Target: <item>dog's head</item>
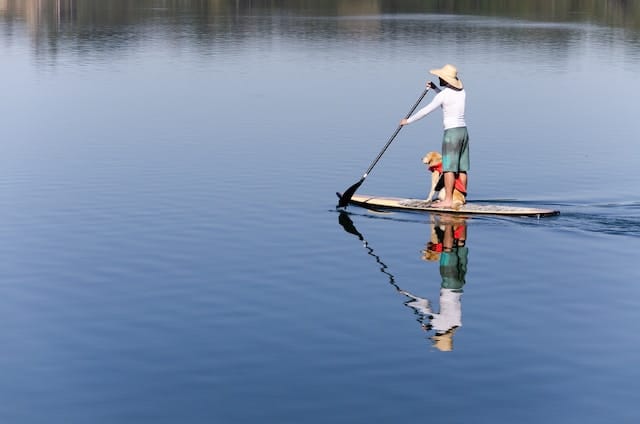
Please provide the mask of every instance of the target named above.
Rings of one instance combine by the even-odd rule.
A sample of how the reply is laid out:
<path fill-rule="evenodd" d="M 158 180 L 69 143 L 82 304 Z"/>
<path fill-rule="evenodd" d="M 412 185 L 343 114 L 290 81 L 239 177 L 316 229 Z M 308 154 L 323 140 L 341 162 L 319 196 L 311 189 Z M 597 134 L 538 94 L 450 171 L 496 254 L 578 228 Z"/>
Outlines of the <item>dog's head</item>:
<path fill-rule="evenodd" d="M 428 152 L 422 159 L 422 162 L 429 167 L 434 166 L 441 163 L 442 161 L 442 157 L 440 153 L 434 151 L 430 151 L 432 152 Z"/>

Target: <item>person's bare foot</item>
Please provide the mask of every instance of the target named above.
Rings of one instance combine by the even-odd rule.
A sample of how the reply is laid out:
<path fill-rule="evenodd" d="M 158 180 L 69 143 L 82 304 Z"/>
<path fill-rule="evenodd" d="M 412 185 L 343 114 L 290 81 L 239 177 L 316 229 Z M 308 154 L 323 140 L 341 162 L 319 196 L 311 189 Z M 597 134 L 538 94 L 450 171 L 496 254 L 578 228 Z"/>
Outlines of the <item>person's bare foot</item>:
<path fill-rule="evenodd" d="M 433 202 L 431 205 L 431 207 L 438 208 L 448 209 L 452 208 L 452 202 L 438 201 L 437 202 Z"/>

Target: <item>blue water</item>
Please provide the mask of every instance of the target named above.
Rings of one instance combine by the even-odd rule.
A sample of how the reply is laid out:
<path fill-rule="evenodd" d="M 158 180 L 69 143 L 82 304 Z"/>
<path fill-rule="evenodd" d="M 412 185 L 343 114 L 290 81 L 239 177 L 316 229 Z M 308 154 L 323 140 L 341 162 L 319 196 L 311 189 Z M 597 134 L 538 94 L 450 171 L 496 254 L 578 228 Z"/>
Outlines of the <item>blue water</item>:
<path fill-rule="evenodd" d="M 421 420 L 445 422 L 592 423 L 637 421 L 640 339 L 634 325 L 640 318 L 639 260 L 640 208 L 635 94 L 640 90 L 640 47 L 637 29 L 590 22 L 564 22 L 475 15 L 355 13 L 333 16 L 300 9 L 201 9 L 148 1 L 125 11 L 91 13 L 91 2 L 78 2 L 75 15 L 56 18 L 49 9 L 34 13 L 35 0 L 15 9 L 0 7 L 0 119 L 3 131 L 0 156 L 0 421 L 10 423 L 306 422 L 359 423 Z M 470 200 L 559 209 L 560 216 L 543 219 L 482 217 L 459 221 L 427 214 L 374 212 L 351 206 L 341 215 L 334 193 L 355 184 L 422 91 L 430 69 L 454 62 L 468 91 L 468 122 L 471 140 Z M 438 113 L 403 129 L 358 192 L 419 198 L 427 194 L 430 177 L 419 160 L 426 151 L 439 149 L 442 121 Z M 441 253 L 433 260 L 422 259 L 429 240 L 449 226 L 466 229 L 467 260 L 460 290 L 442 291 Z M 446 296 L 458 296 L 461 324 L 448 336 L 435 334 Z M 429 301 L 433 316 L 421 316 L 404 292 Z"/>

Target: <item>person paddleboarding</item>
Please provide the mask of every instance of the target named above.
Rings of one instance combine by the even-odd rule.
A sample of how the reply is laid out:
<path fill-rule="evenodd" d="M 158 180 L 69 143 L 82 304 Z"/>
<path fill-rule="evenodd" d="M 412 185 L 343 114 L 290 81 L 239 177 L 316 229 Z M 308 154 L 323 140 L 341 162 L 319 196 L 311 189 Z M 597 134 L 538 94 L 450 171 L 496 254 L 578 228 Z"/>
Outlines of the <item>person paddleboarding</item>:
<path fill-rule="evenodd" d="M 438 93 L 430 103 L 411 116 L 400 121 L 400 126 L 404 126 L 420 120 L 439 107 L 442 108 L 444 132 L 442 143 L 442 165 L 444 177 L 445 198 L 441 201 L 433 202 L 433 207 L 452 208 L 454 186 L 457 178 L 463 184 L 466 192 L 468 180 L 468 173 L 470 165 L 469 152 L 469 137 L 465 120 L 466 93 L 455 66 L 446 63 L 442 68 L 430 70 L 431 74 L 439 77 L 440 88 L 430 81 L 425 85 Z"/>

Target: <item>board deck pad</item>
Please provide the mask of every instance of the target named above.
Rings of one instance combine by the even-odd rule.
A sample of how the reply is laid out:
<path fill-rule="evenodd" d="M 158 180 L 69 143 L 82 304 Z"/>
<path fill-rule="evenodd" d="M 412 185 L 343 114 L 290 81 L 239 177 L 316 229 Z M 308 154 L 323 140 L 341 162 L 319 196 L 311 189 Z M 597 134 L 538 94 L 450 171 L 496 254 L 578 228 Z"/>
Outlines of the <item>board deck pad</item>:
<path fill-rule="evenodd" d="M 389 197 L 365 195 L 353 195 L 349 203 L 372 209 L 389 209 L 411 211 L 418 211 L 448 213 L 464 215 L 496 215 L 519 216 L 533 216 L 538 217 L 559 215 L 559 210 L 550 209 L 514 206 L 495 204 L 488 204 L 468 202 L 457 209 L 441 208 L 433 207 L 431 202 L 421 199 Z"/>

